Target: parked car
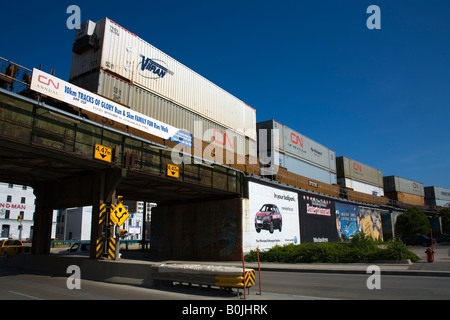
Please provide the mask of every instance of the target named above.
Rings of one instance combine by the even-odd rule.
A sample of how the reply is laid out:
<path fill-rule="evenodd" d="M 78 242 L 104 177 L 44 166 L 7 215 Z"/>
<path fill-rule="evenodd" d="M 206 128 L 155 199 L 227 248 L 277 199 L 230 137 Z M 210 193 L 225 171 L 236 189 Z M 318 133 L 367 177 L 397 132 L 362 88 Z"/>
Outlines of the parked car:
<path fill-rule="evenodd" d="M 78 242 L 74 242 L 70 248 L 65 251 L 62 251 L 58 254 L 69 255 L 85 255 L 89 256 L 90 254 L 90 243 Z"/>
<path fill-rule="evenodd" d="M 31 248 L 32 247 L 28 247 L 24 246 L 21 240 L 7 239 L 9 240 L 4 240 L 0 241 L 0 256 L 2 256 L 6 259 L 10 257 L 12 257 L 20 253 L 26 252 L 30 252 Z"/>
<path fill-rule="evenodd" d="M 443 242 L 450 242 L 450 234 L 443 234 L 445 235 L 441 235 L 436 238 L 436 242 L 440 243 Z"/>
<path fill-rule="evenodd" d="M 282 217 L 280 212 L 277 206 L 273 204 L 264 204 L 261 208 L 256 214 L 255 219 L 255 228 L 258 233 L 263 229 L 265 229 L 272 233 L 274 232 L 274 229 L 278 229 L 281 233 L 282 227 Z"/>
<path fill-rule="evenodd" d="M 91 246 L 89 242 L 74 242 L 71 247 L 65 251 L 58 252 L 60 253 L 58 254 L 67 255 L 78 255 L 89 256 L 90 254 Z M 121 253 L 119 253 L 119 254 L 119 259 L 123 258 Z"/>
<path fill-rule="evenodd" d="M 414 235 L 401 240 L 407 245 L 415 245 L 430 246 L 431 244 L 431 240 L 428 236 L 422 235 Z M 435 242 L 435 240 L 432 241 Z"/>

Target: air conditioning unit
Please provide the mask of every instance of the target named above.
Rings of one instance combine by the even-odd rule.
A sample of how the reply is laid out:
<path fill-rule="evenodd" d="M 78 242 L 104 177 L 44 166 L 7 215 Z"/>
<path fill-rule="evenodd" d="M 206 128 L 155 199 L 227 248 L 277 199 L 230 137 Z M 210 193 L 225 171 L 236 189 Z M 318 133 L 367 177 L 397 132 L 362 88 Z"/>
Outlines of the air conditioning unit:
<path fill-rule="evenodd" d="M 76 29 L 75 39 L 72 50 L 74 53 L 79 54 L 91 48 L 95 47 L 96 37 L 94 32 L 96 24 L 92 21 L 88 20 L 80 25 L 80 29 Z"/>

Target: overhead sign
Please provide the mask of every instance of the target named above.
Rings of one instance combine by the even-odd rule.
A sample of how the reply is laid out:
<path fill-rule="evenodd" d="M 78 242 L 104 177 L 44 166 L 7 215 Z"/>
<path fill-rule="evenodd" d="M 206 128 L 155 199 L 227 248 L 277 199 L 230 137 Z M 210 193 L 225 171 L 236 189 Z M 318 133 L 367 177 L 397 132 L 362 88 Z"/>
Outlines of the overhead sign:
<path fill-rule="evenodd" d="M 167 176 L 177 178 L 179 178 L 179 167 L 175 165 L 169 164 L 167 166 Z"/>
<path fill-rule="evenodd" d="M 120 227 L 130 215 L 123 204 L 124 203 L 120 203 L 116 206 L 112 205 L 112 209 L 110 216 L 111 221 L 115 224 L 116 224 Z"/>
<path fill-rule="evenodd" d="M 176 128 L 157 120 L 135 111 L 122 105 L 98 95 L 67 82 L 37 69 L 33 69 L 33 74 L 30 88 L 35 91 L 59 100 L 117 122 L 179 144 L 192 148 L 192 134 L 180 129 Z"/>
<path fill-rule="evenodd" d="M 97 159 L 102 160 L 107 162 L 111 162 L 112 154 L 112 149 L 108 147 L 102 145 L 96 144 L 95 147 L 94 158 Z"/>

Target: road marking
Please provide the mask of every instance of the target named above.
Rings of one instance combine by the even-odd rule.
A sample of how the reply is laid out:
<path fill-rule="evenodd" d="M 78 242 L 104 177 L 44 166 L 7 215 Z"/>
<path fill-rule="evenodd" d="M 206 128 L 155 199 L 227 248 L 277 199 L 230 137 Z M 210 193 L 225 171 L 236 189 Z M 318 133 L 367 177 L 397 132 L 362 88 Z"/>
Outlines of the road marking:
<path fill-rule="evenodd" d="M 10 293 L 22 296 L 35 300 L 45 300 L 43 299 L 33 296 L 21 293 L 13 291 L 7 291 Z"/>

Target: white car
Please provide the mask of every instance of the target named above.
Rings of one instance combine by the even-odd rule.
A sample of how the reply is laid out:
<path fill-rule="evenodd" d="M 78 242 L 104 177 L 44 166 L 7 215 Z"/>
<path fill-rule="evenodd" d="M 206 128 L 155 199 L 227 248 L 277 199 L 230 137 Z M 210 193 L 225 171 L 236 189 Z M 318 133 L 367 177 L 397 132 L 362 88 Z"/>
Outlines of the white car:
<path fill-rule="evenodd" d="M 89 256 L 90 254 L 90 247 L 91 247 L 90 243 L 80 242 L 74 242 L 71 247 L 65 251 L 62 251 L 58 254 L 69 255 L 85 255 Z"/>
<path fill-rule="evenodd" d="M 71 247 L 65 251 L 61 251 L 59 254 L 66 255 L 80 255 L 89 256 L 90 254 L 90 250 L 91 246 L 89 242 L 74 242 Z M 119 253 L 119 254 L 119 259 L 121 259 L 123 254 Z"/>

